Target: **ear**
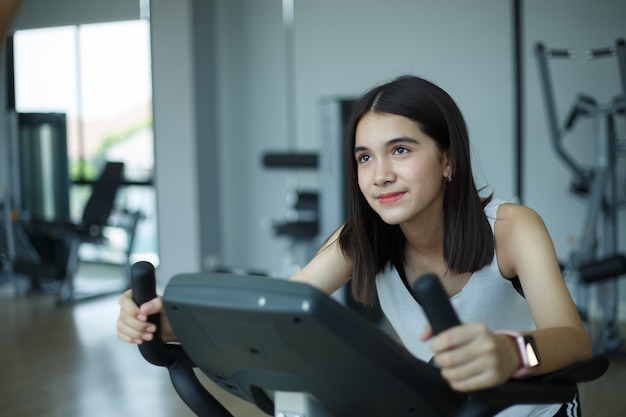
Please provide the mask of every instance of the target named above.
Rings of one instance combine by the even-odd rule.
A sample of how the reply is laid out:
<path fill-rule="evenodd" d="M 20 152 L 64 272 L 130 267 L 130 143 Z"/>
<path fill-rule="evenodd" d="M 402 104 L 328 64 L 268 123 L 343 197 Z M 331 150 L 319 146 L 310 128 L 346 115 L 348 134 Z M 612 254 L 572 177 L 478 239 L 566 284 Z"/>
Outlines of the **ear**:
<path fill-rule="evenodd" d="M 443 177 L 447 179 L 449 177 L 454 175 L 454 172 L 451 159 L 450 154 L 448 150 L 447 150 L 443 152 L 442 153 L 442 159 Z"/>

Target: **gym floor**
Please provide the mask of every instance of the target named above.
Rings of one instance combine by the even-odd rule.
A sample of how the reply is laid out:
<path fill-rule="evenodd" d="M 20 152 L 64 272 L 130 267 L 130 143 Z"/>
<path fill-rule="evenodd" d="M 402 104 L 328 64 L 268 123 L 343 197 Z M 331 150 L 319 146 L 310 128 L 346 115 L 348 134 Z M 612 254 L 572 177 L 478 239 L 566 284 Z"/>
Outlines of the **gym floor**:
<path fill-rule="evenodd" d="M 114 416 L 194 417 L 173 390 L 166 370 L 150 365 L 141 358 L 136 347 L 117 340 L 115 325 L 118 311 L 117 299 L 119 294 L 61 306 L 57 306 L 55 295 L 16 296 L 13 284 L 0 284 L 0 367 L 2 374 L 0 381 L 0 416 L 15 417 L 106 417 Z M 626 383 L 626 360 L 612 361 L 608 373 L 597 381 L 580 385 L 583 417 L 623 417 L 626 413 L 626 398 L 623 394 Z M 210 391 L 237 417 L 260 417 L 265 415 L 254 407 L 218 389 L 207 380 L 203 379 Z M 93 265 L 83 265 L 79 270 L 80 282 L 91 283 L 95 280 L 114 280 L 118 269 Z"/>

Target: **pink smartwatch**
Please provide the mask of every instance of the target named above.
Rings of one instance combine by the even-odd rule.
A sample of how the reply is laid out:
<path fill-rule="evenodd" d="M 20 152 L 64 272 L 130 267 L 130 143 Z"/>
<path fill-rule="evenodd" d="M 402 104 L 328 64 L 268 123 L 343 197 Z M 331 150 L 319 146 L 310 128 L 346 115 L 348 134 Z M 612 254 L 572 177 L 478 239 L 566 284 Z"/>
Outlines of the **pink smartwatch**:
<path fill-rule="evenodd" d="M 521 362 L 521 366 L 511 375 L 514 378 L 526 375 L 530 370 L 539 365 L 540 362 L 535 342 L 533 336 L 525 335 L 519 332 L 509 331 L 498 331 L 494 333 L 506 335 L 513 339 L 516 344 Z"/>

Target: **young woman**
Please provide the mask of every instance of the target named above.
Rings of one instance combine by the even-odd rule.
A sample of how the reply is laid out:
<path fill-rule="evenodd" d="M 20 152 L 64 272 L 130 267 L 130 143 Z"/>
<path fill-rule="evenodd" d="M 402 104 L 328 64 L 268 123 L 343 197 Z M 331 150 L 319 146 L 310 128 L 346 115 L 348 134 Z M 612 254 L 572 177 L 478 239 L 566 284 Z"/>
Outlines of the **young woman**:
<path fill-rule="evenodd" d="M 480 197 L 473 178 L 467 129 L 459 109 L 446 92 L 428 81 L 412 76 L 404 76 L 368 91 L 355 106 L 347 132 L 349 214 L 345 224 L 329 238 L 309 264 L 290 279 L 314 286 L 329 294 L 351 280 L 354 299 L 370 305 L 378 298 L 383 311 L 407 349 L 423 360 L 433 359 L 453 388 L 460 391 L 471 391 L 495 386 L 513 377 L 551 372 L 592 356 L 591 344 L 562 278 L 551 239 L 541 218 L 533 211 L 520 205 Z M 421 308 L 411 295 L 410 286 L 425 273 L 434 273 L 439 277 L 463 323 L 434 337 Z M 147 315 L 163 311 L 160 298 L 136 308 L 128 291 L 120 299 L 119 338 L 136 344 L 152 338 L 154 329 L 146 320 Z M 575 397 L 570 404 L 510 407 L 500 416 L 565 416 L 567 411 L 577 410 L 577 401 Z M 162 314 L 165 337 L 174 338 Z"/>

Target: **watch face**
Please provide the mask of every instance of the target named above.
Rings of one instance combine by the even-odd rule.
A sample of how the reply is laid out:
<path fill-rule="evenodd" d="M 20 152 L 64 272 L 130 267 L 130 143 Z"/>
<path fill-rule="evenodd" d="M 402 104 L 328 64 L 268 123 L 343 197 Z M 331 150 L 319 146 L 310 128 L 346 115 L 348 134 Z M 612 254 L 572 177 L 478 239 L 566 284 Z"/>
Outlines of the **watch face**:
<path fill-rule="evenodd" d="M 536 346 L 535 345 L 534 338 L 530 336 L 525 336 L 524 341 L 526 356 L 528 360 L 528 367 L 535 367 L 539 365 L 539 358 L 537 352 Z"/>

